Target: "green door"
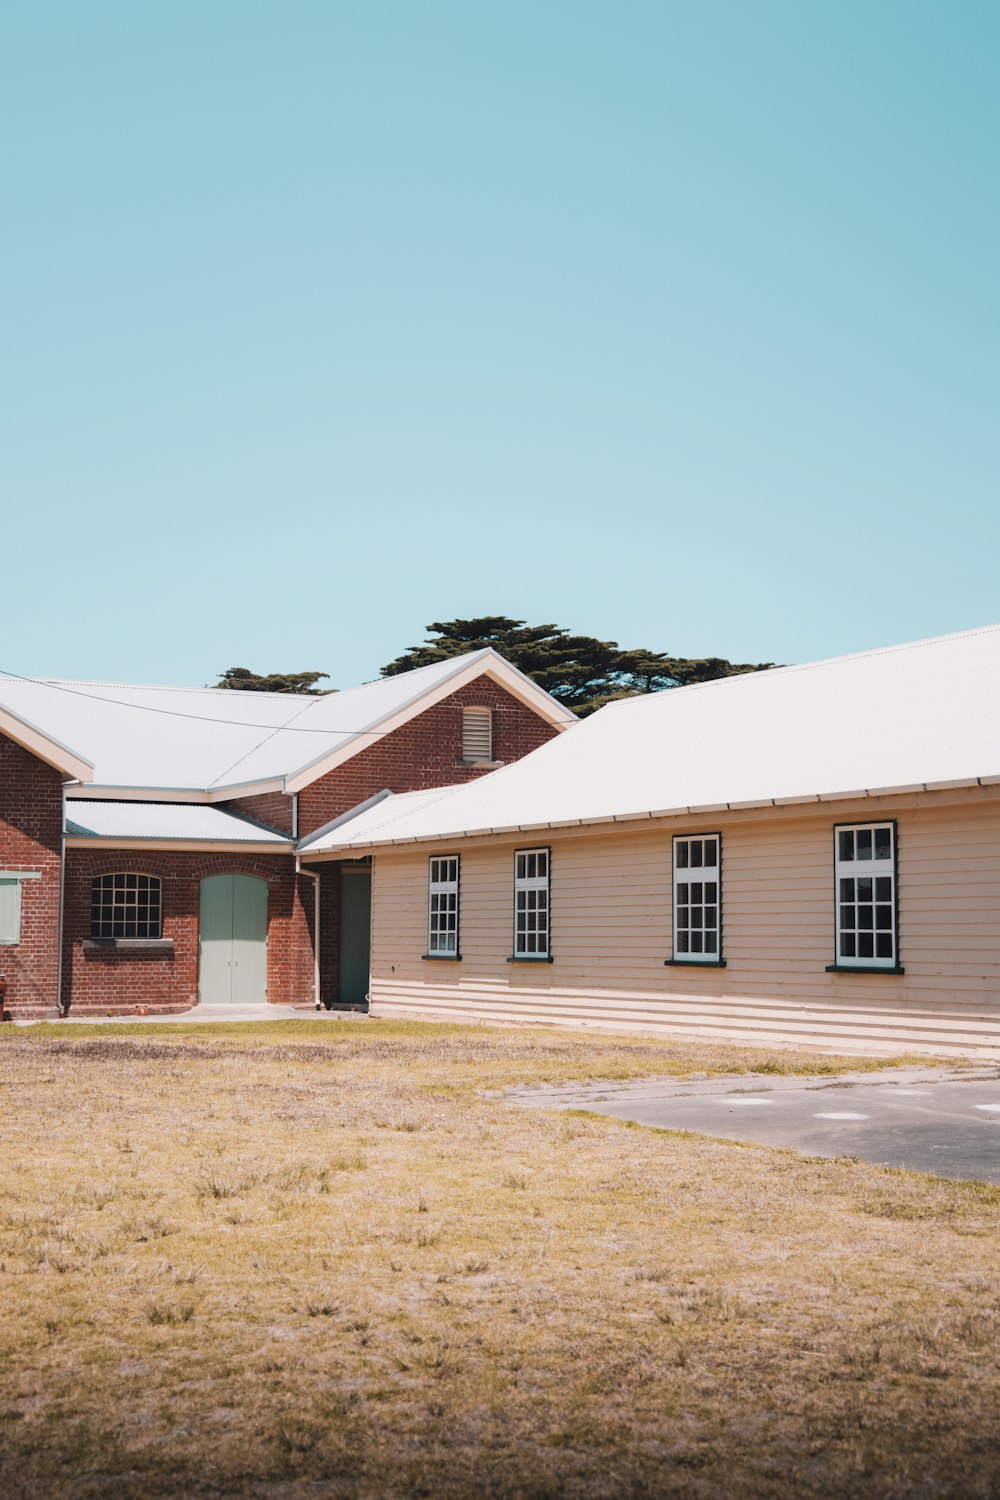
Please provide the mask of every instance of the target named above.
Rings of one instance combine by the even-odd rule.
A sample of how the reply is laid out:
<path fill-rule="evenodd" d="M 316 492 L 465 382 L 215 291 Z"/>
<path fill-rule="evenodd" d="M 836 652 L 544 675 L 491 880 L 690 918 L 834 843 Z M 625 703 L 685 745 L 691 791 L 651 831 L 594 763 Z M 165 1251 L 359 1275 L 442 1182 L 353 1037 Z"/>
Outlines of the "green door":
<path fill-rule="evenodd" d="M 203 879 L 200 887 L 199 1003 L 254 1003 L 266 1000 L 268 887 L 265 881 L 241 875 L 219 875 Z"/>
<path fill-rule="evenodd" d="M 361 1005 L 365 1003 L 369 989 L 371 918 L 371 869 L 341 869 L 340 924 L 339 1002 L 346 1005 Z"/>

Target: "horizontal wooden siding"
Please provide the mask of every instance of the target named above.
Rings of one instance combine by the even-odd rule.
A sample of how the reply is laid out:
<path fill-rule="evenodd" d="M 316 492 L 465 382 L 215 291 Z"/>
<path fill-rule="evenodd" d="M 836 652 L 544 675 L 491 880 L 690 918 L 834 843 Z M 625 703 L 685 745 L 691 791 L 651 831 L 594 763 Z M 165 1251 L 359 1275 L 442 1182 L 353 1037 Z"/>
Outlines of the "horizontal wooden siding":
<path fill-rule="evenodd" d="M 836 822 L 872 820 L 872 805 L 825 807 L 817 814 L 761 818 L 719 817 L 545 836 L 552 849 L 552 964 L 512 964 L 513 840 L 461 848 L 461 963 L 425 961 L 428 849 L 379 851 L 375 858 L 372 995 L 375 1010 L 641 1029 L 855 1050 L 1000 1051 L 1000 797 L 985 794 L 962 804 L 926 797 L 880 807 L 877 817 L 895 816 L 898 824 L 901 974 L 828 974 L 834 955 L 833 827 Z M 723 833 L 723 970 L 664 967 L 671 954 L 671 834 Z"/>

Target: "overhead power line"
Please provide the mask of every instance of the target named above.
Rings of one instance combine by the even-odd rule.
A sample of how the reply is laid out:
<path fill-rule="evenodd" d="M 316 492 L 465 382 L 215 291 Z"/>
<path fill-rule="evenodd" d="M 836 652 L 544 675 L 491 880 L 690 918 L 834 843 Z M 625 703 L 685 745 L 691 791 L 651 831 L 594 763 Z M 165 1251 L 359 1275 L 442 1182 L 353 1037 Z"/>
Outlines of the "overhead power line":
<path fill-rule="evenodd" d="M 340 727 L 320 728 L 297 726 L 291 722 L 276 725 L 201 715 L 108 697 L 46 680 L 33 678 L 0 668 L 0 675 L 86 699 L 115 706 L 203 723 L 221 724 L 230 727 L 268 730 L 272 733 L 289 732 L 329 736 L 340 734 L 358 736 L 380 736 L 384 731 L 378 728 L 353 729 Z M 307 705 L 300 705 L 297 712 L 302 713 Z"/>

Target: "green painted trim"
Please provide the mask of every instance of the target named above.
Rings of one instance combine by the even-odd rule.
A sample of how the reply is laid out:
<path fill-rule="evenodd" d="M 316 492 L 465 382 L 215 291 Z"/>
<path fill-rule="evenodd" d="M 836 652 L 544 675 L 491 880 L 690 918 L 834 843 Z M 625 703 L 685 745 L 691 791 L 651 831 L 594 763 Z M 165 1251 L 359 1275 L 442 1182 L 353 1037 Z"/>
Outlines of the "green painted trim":
<path fill-rule="evenodd" d="M 665 966 L 706 967 L 726 967 L 726 962 L 722 956 L 724 945 L 723 903 L 724 899 L 723 880 L 723 832 L 709 830 L 703 833 L 698 832 L 671 834 L 671 942 L 676 942 L 674 923 L 676 911 L 676 882 L 675 848 L 676 842 L 699 838 L 716 838 L 718 845 L 718 922 L 717 927 L 719 955 L 717 959 L 704 961 L 672 958 L 664 961 Z"/>
<path fill-rule="evenodd" d="M 460 953 L 450 954 L 441 953 L 435 954 L 425 953 L 420 956 L 422 961 L 433 961 L 456 962 L 462 961 L 462 956 Z"/>
<path fill-rule="evenodd" d="M 727 967 L 727 961 L 723 959 L 707 960 L 702 960 L 670 958 L 664 961 L 664 966 L 688 967 L 697 969 L 712 968 L 722 968 Z"/>
<path fill-rule="evenodd" d="M 905 973 L 905 969 L 897 964 L 893 966 L 873 966 L 832 964 L 825 967 L 825 972 L 875 975 L 880 974 L 901 975 Z M 846 826 L 857 826 L 855 825 L 842 825 Z"/>
<path fill-rule="evenodd" d="M 0 881 L 9 881 L 38 880 L 42 878 L 40 871 L 28 871 L 0 869 Z"/>
<path fill-rule="evenodd" d="M 552 941 L 552 845 L 527 844 L 514 849 L 514 883 L 511 890 L 512 900 L 512 937 L 516 950 L 517 936 L 516 870 L 517 855 L 545 851 L 547 856 L 547 934 L 550 950 Z M 553 955 L 549 950 L 548 954 L 522 955 L 514 954 L 505 961 L 510 963 L 525 962 L 553 962 Z"/>

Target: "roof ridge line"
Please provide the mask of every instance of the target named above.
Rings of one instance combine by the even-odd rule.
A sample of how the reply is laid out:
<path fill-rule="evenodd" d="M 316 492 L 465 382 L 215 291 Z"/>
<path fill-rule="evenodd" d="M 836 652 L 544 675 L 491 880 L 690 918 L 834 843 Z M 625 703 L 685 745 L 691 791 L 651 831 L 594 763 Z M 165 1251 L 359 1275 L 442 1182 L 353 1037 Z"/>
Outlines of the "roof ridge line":
<path fill-rule="evenodd" d="M 952 632 L 888 646 L 866 648 L 856 652 L 798 663 L 791 663 L 755 671 L 736 673 L 702 682 L 683 684 L 676 687 L 647 693 L 639 693 L 609 702 L 604 708 L 619 708 L 680 693 L 720 687 L 726 684 L 745 683 L 777 675 L 786 675 L 915 650 L 949 641 L 956 641 L 1000 632 L 1000 622 L 989 626 L 973 627 L 963 631 Z"/>

